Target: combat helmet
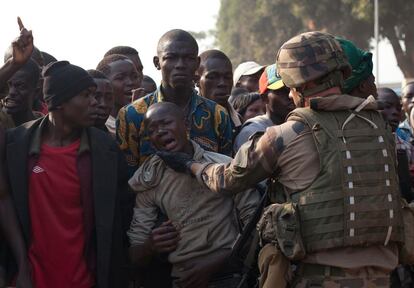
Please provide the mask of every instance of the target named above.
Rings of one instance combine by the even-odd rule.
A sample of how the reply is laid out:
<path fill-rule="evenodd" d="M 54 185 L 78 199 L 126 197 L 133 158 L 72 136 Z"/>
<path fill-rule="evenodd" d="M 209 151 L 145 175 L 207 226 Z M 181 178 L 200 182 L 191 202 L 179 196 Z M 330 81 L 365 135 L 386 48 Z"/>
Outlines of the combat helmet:
<path fill-rule="evenodd" d="M 301 91 L 303 96 L 311 95 L 328 89 L 332 87 L 342 87 L 344 79 L 350 75 L 351 71 L 350 65 L 338 41 L 331 34 L 317 31 L 306 32 L 292 38 L 288 41 L 284 43 L 278 52 L 276 61 L 278 73 L 281 77 L 285 85 L 290 88 L 297 88 L 310 81 L 316 80 L 317 86 L 307 90 Z"/>

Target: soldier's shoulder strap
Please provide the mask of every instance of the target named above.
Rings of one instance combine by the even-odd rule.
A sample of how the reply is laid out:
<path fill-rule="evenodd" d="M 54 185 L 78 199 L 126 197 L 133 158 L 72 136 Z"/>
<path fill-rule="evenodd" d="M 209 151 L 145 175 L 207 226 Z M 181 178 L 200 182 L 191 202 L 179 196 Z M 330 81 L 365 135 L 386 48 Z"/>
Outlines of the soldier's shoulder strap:
<path fill-rule="evenodd" d="M 309 108 L 297 108 L 290 113 L 287 118 L 288 120 L 297 121 L 304 123 L 312 129 L 310 130 L 317 130 L 321 128 L 326 132 L 329 136 L 334 137 L 331 131 L 335 130 L 335 127 L 331 127 L 335 122 L 331 115 L 330 116 L 331 112 L 325 112 L 319 111 L 317 112 Z"/>

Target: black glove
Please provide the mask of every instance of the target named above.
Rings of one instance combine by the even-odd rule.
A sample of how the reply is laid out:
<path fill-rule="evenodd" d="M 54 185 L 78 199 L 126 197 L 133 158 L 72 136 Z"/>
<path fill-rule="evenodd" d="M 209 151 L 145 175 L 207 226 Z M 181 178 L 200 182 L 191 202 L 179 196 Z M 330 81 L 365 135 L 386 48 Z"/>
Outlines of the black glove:
<path fill-rule="evenodd" d="M 186 153 L 180 152 L 175 152 L 157 151 L 156 153 L 165 163 L 168 166 L 172 169 L 178 172 L 191 174 L 191 172 L 190 168 L 192 163 L 195 162 L 192 158 L 192 156 Z"/>

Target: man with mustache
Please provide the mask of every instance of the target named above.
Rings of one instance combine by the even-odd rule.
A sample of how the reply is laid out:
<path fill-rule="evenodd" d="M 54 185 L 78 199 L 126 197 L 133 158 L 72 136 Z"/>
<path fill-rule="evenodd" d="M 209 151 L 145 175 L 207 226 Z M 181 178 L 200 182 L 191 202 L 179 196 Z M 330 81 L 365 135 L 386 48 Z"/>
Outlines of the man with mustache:
<path fill-rule="evenodd" d="M 17 20 L 19 26 L 20 34 L 11 44 L 8 53 L 7 57 L 5 57 L 4 65 L 0 69 L 0 99 L 5 97 L 8 95 L 8 91 L 6 87 L 10 82 L 11 78 L 15 75 L 15 73 L 24 68 L 22 67 L 28 68 L 28 64 L 32 67 L 28 62 L 34 56 L 34 52 L 35 48 L 33 42 L 33 38 L 32 31 L 28 31 L 24 26 L 19 16 Z M 4 111 L 0 109 L 0 124 L 2 128 L 6 129 L 10 128 L 15 127 L 15 124 L 9 115 Z"/>

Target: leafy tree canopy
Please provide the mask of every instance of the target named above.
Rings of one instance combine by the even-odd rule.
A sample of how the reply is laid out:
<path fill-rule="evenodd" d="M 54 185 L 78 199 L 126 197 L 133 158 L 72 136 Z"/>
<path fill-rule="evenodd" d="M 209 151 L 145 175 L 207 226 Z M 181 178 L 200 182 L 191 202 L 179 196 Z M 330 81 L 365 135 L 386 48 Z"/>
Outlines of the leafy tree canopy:
<path fill-rule="evenodd" d="M 221 0 L 221 6 L 217 23 L 216 40 L 219 47 L 232 58 L 235 66 L 244 61 L 253 60 L 263 64 L 274 63 L 277 51 L 284 42 L 299 33 L 311 30 L 322 30 L 349 39 L 361 48 L 368 49 L 370 41 L 374 35 L 374 5 L 373 0 Z M 398 0 L 379 0 L 379 8 L 380 36 L 389 40 L 394 50 L 398 65 L 406 78 L 414 78 L 414 1 Z"/>

